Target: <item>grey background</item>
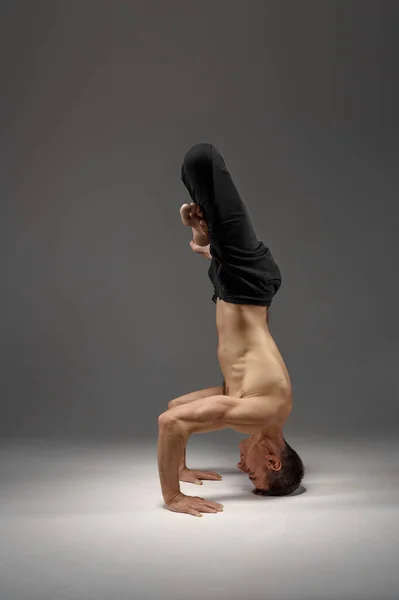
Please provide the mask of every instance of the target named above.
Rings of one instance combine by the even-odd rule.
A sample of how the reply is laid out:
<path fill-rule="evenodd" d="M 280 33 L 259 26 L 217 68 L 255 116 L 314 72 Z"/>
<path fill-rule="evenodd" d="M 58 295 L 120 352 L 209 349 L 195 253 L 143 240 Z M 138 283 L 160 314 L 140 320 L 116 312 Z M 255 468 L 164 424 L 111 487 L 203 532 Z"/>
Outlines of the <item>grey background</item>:
<path fill-rule="evenodd" d="M 316 0 L 175 0 L 143 1 L 99 0 L 1 1 L 0 6 L 1 123 L 0 154 L 0 600 L 120 600 L 199 599 L 226 600 L 397 600 L 399 585 L 397 564 L 399 532 L 398 437 L 398 191 L 398 65 L 399 3 L 386 1 Z M 215 308 L 206 260 L 191 253 L 191 232 L 180 224 L 179 207 L 189 198 L 180 180 L 180 164 L 187 149 L 202 140 L 218 146 L 248 207 L 258 236 L 270 247 L 283 272 L 283 284 L 271 308 L 271 330 L 291 372 L 295 405 L 284 433 L 305 463 L 304 485 L 294 497 L 268 498 L 251 495 L 252 484 L 237 468 L 239 432 L 228 430 L 191 438 L 188 447 L 188 467 L 220 471 L 224 480 L 198 487 L 181 482 L 181 492 L 224 503 L 224 512 L 198 519 L 164 510 L 157 468 L 157 418 L 174 396 L 223 382 L 216 355 Z"/>
<path fill-rule="evenodd" d="M 398 2 L 383 1 L 182 1 L 34 1 L 3 1 L 0 6 L 1 72 L 1 318 L 1 437 L 156 438 L 158 416 L 173 397 L 223 381 L 216 357 L 215 307 L 207 274 L 208 263 L 189 250 L 190 231 L 179 223 L 179 208 L 188 198 L 180 179 L 180 167 L 185 151 L 198 141 L 212 142 L 219 148 L 250 211 L 257 234 L 270 247 L 281 268 L 284 282 L 272 306 L 271 329 L 289 368 L 294 387 L 294 409 L 286 429 L 297 433 L 394 433 L 398 422 L 398 180 Z"/>

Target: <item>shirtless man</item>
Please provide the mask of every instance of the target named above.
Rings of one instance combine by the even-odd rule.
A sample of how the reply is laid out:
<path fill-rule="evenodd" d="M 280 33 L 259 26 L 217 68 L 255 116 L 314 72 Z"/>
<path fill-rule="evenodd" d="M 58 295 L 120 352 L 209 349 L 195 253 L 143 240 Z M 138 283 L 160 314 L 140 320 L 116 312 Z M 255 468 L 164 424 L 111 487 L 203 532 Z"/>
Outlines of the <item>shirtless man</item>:
<path fill-rule="evenodd" d="M 190 393 L 170 401 L 167 410 L 159 416 L 158 463 L 163 498 L 169 510 L 201 517 L 203 513 L 215 513 L 223 510 L 222 504 L 199 497 L 187 496 L 180 491 L 179 481 L 201 484 L 203 479 L 214 480 L 222 479 L 217 473 L 191 470 L 186 467 L 185 450 L 190 434 L 210 432 L 230 427 L 249 436 L 239 444 L 240 460 L 236 467 L 248 474 L 257 494 L 268 495 L 289 495 L 298 488 L 304 475 L 304 466 L 299 456 L 285 441 L 283 427 L 292 409 L 292 389 L 287 369 L 268 328 L 268 312 L 271 302 L 281 283 L 280 271 L 269 249 L 257 239 L 246 208 L 238 193 L 222 157 L 216 148 L 210 144 L 197 144 L 186 154 L 182 168 L 182 180 L 189 192 L 193 202 L 182 206 L 180 212 L 183 224 L 192 227 L 193 239 L 190 243 L 193 251 L 212 261 L 207 274 L 213 283 L 218 339 L 217 355 L 225 384 Z"/>

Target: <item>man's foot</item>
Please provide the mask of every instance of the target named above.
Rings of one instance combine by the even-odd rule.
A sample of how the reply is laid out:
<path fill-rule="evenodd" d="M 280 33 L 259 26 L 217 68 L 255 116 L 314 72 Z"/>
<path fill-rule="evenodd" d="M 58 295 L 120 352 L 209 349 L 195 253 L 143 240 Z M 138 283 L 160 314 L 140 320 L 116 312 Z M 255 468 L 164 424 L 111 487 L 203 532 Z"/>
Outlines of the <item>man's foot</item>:
<path fill-rule="evenodd" d="M 190 244 L 191 247 L 194 252 L 203 256 L 207 259 L 212 261 L 212 256 L 210 250 L 210 243 L 206 246 L 200 246 L 197 244 L 192 240 L 191 239 Z"/>
<path fill-rule="evenodd" d="M 193 202 L 189 204 L 183 204 L 180 209 L 180 214 L 182 222 L 185 226 L 191 227 L 201 235 L 205 237 L 209 237 L 209 234 L 207 224 L 204 218 L 204 215 L 200 208 L 196 203 Z"/>

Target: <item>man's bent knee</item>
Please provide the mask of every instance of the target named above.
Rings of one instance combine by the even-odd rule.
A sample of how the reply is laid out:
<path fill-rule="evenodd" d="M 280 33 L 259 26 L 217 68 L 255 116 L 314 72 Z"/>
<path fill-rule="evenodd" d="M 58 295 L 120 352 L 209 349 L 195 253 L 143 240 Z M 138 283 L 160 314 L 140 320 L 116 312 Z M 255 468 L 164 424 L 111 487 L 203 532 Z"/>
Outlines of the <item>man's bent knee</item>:
<path fill-rule="evenodd" d="M 200 143 L 193 146 L 186 154 L 184 158 L 183 165 L 184 171 L 188 174 L 204 167 L 210 167 L 212 160 L 212 149 L 215 147 L 211 144 L 207 143 Z"/>

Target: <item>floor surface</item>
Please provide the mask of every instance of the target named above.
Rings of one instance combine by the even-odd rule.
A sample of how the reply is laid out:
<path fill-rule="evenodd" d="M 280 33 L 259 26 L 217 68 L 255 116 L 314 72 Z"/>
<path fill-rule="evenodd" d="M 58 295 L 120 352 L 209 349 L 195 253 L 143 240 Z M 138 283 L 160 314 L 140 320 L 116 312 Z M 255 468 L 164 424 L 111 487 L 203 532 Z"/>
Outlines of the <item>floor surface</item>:
<path fill-rule="evenodd" d="M 0 445 L 0 600 L 132 600 L 185 599 L 308 600 L 399 600 L 399 444 L 392 441 L 308 440 L 299 438 L 290 442 L 300 453 L 308 470 L 300 494 L 283 498 L 264 498 L 251 494 L 252 486 L 247 477 L 235 468 L 238 457 L 238 447 L 217 446 L 197 437 L 188 448 L 188 464 L 192 467 L 219 471 L 224 476 L 221 482 L 207 482 L 201 487 L 182 483 L 182 491 L 218 501 L 225 504 L 224 513 L 205 515 L 201 518 L 173 513 L 163 508 L 157 470 L 156 441 L 140 444 L 4 441 Z"/>

